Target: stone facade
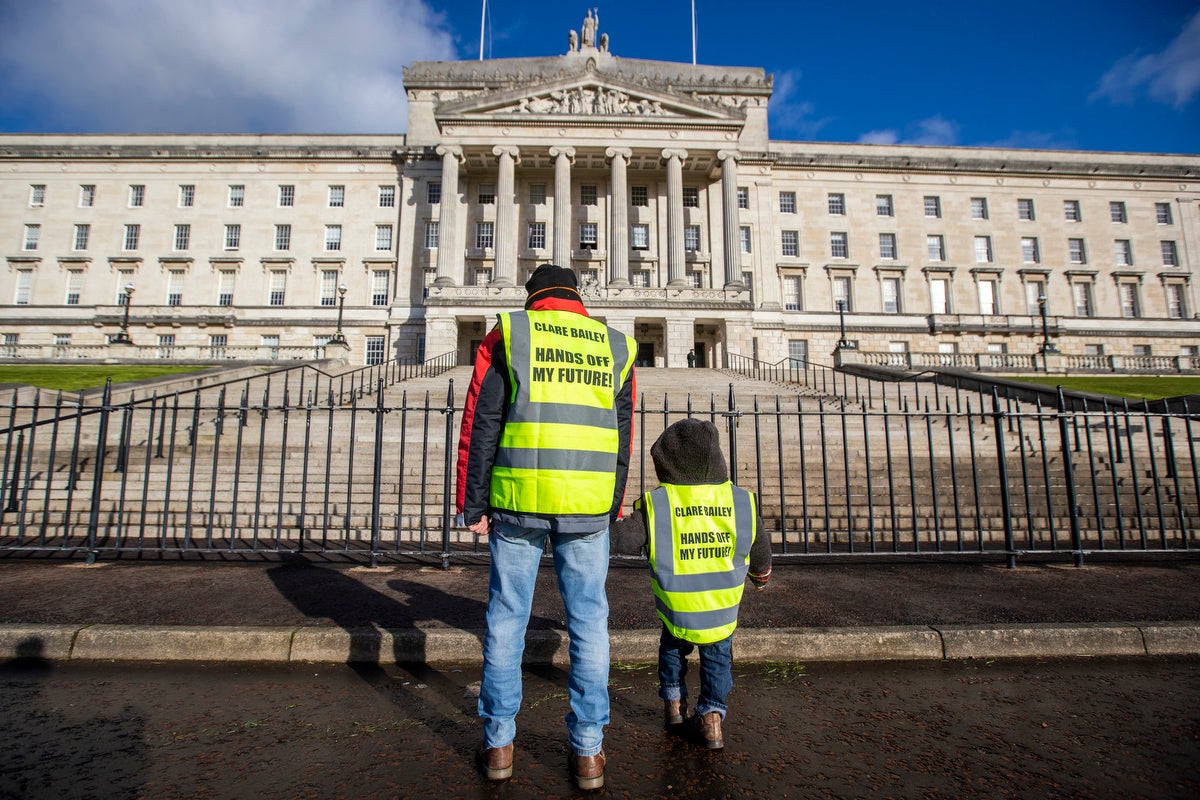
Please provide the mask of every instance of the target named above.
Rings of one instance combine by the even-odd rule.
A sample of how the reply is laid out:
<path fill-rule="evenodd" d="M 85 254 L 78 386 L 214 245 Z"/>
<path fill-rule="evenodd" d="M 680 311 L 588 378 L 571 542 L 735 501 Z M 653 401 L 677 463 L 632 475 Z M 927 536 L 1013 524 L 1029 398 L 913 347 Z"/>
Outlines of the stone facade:
<path fill-rule="evenodd" d="M 770 141 L 766 117 L 773 81 L 761 70 L 620 59 L 594 29 L 558 56 L 471 62 L 417 62 L 404 71 L 410 114 L 407 134 L 394 136 L 122 135 L 0 135 L 0 309 L 0 358 L 301 358 L 321 354 L 340 321 L 352 362 L 470 354 L 500 311 L 520 307 L 527 273 L 546 260 L 574 267 L 591 313 L 639 339 L 642 364 L 683 366 L 691 349 L 703 367 L 746 355 L 770 363 L 802 357 L 919 367 L 1118 369 L 1163 372 L 1200 368 L 1200 311 L 1193 273 L 1200 254 L 1200 157 L 1176 155 L 892 146 Z M 108 344 L 124 328 L 133 345 Z"/>

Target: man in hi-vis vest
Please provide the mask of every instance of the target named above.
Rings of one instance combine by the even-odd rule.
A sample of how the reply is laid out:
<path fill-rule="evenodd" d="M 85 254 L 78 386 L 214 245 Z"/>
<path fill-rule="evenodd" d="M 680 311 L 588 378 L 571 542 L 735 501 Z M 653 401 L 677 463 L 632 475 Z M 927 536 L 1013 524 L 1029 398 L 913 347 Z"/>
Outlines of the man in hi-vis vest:
<path fill-rule="evenodd" d="M 761 591 L 771 575 L 770 538 L 762 533 L 756 495 L 730 483 L 715 424 L 688 417 L 669 426 L 650 448 L 660 486 L 635 502 L 633 513 L 613 526 L 611 540 L 613 553 L 634 554 L 646 550 L 657 611 L 662 623 L 658 661 L 660 694 L 664 702 L 664 724 L 670 729 L 688 723 L 688 734 L 711 750 L 724 748 L 722 728 L 728 692 L 732 689 L 732 640 L 746 576 Z M 700 692 L 694 716 L 687 720 L 687 656 L 698 646 L 700 659 Z"/>
<path fill-rule="evenodd" d="M 548 537 L 566 614 L 570 656 L 568 732 L 571 774 L 580 789 L 600 788 L 604 782 L 603 728 L 609 721 L 608 675 L 609 671 L 608 607 L 605 589 L 609 555 L 609 527 L 621 509 L 631 452 L 636 340 L 589 317 L 577 292 L 577 276 L 569 269 L 547 263 L 537 268 L 526 283 L 525 311 L 499 314 L 497 324 L 480 345 L 465 403 L 458 453 L 457 500 L 460 522 L 481 537 L 488 535 L 491 563 L 479 711 L 484 727 L 479 763 L 487 778 L 500 781 L 512 775 L 515 720 L 522 699 L 522 655 L 538 569 Z"/>

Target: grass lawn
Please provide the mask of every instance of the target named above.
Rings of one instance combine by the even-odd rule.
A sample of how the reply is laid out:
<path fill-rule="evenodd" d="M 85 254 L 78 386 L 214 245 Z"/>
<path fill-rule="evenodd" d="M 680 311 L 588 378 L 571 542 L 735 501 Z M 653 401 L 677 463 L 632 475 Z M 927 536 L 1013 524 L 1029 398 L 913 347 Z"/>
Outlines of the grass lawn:
<path fill-rule="evenodd" d="M 1079 376 L 1075 377 L 1033 376 L 1012 376 L 1014 380 L 1074 390 L 1141 400 L 1154 400 L 1200 393 L 1200 377 L 1111 376 Z"/>
<path fill-rule="evenodd" d="M 144 379 L 198 371 L 210 368 L 205 366 L 89 365 L 33 365 L 0 365 L 0 383 L 12 383 L 36 386 L 53 390 L 74 391 L 103 386 L 107 378 L 111 377 L 114 385 Z"/>

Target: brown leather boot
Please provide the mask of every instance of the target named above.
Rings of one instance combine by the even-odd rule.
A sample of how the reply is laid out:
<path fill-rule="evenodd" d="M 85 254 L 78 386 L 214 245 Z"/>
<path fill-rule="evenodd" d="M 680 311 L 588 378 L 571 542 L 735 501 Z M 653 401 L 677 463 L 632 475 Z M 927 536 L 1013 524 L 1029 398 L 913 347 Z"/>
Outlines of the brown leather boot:
<path fill-rule="evenodd" d="M 603 751 L 596 755 L 590 756 L 581 756 L 572 751 L 569 759 L 571 774 L 578 788 L 584 790 L 598 789 L 604 786 L 604 772 L 606 761 L 606 757 Z"/>
<path fill-rule="evenodd" d="M 477 754 L 477 758 L 480 768 L 489 780 L 497 781 L 510 779 L 513 771 L 513 743 L 496 748 L 481 747 Z"/>
<path fill-rule="evenodd" d="M 690 721 L 692 725 L 691 732 L 696 741 L 711 750 L 723 749 L 724 745 L 722 730 L 722 718 L 720 712 L 714 711 L 692 717 Z"/>
<path fill-rule="evenodd" d="M 681 699 L 677 700 L 664 700 L 664 725 L 668 728 L 679 726 L 683 724 L 687 714 L 687 703 L 686 699 Z"/>

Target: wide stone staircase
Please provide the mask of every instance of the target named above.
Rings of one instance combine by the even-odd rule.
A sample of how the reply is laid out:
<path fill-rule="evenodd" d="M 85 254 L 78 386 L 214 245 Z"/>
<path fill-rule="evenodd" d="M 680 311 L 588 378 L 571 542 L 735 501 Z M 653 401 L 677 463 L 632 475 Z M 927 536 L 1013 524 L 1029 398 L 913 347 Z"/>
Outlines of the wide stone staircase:
<path fill-rule="evenodd" d="M 83 549 L 92 553 L 298 551 L 387 555 L 480 552 L 476 537 L 452 524 L 456 450 L 470 368 L 460 366 L 426 378 L 300 368 L 267 376 L 241 375 L 229 383 L 175 392 L 170 384 L 112 395 L 106 407 L 97 397 L 14 401 L 0 420 L 4 461 L 0 500 L 0 550 Z M 637 372 L 638 403 L 626 503 L 657 485 L 649 447 L 667 425 L 687 415 L 716 423 L 735 481 L 758 493 L 764 525 L 780 554 L 979 551 L 1021 551 L 1182 548 L 1196 546 L 1198 506 L 1195 443 L 1200 422 L 1154 414 L 1075 413 L 1067 415 L 1006 401 L 994 409 L 991 398 L 925 383 L 883 383 L 826 372 L 803 376 L 803 383 L 763 381 L 716 369 L 642 369 Z"/>

